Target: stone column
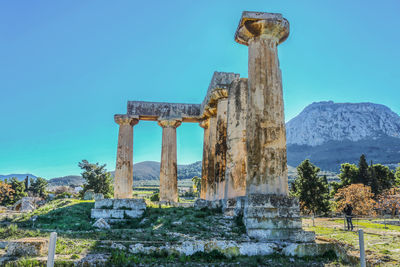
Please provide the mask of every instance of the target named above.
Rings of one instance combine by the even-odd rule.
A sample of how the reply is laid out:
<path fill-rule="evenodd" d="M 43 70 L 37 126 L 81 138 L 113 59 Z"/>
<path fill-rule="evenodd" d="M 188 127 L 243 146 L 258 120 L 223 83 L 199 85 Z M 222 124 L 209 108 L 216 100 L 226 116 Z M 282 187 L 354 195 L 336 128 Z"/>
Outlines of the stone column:
<path fill-rule="evenodd" d="M 246 186 L 247 194 L 273 194 L 288 195 L 287 159 L 286 152 L 286 138 L 281 74 L 277 51 L 277 46 L 289 36 L 289 23 L 281 14 L 250 12 L 244 12 L 235 37 L 236 42 L 249 46 L 248 73 L 248 108 L 246 128 L 247 148 L 247 177 Z"/>
<path fill-rule="evenodd" d="M 205 165 L 207 177 L 207 190 L 205 193 L 205 199 L 210 201 L 215 200 L 216 185 L 215 182 L 215 164 L 216 160 L 215 151 L 217 131 L 217 127 L 216 108 L 207 108 L 207 116 L 209 121 L 208 126 L 209 129 L 208 134 L 208 143 L 207 160 Z"/>
<path fill-rule="evenodd" d="M 162 151 L 161 155 L 160 176 L 160 201 L 171 202 L 178 202 L 177 172 L 177 149 L 176 132 L 176 128 L 181 125 L 181 119 L 158 119 L 158 124 L 163 128 L 162 133 Z"/>
<path fill-rule="evenodd" d="M 225 192 L 225 199 L 231 199 L 236 197 L 245 196 L 246 184 L 247 161 L 246 134 L 247 95 L 247 79 L 243 78 L 234 80 L 230 86 L 228 99 L 227 132 L 227 140 L 226 169 L 225 177 L 226 181 Z"/>
<path fill-rule="evenodd" d="M 216 187 L 215 196 L 215 200 L 224 199 L 225 189 L 225 181 L 226 161 L 227 143 L 226 145 L 227 125 L 227 109 L 228 99 L 225 97 L 218 99 L 217 110 L 216 136 L 215 157 L 216 158 L 215 165 L 215 181 Z"/>
<path fill-rule="evenodd" d="M 118 143 L 116 165 L 114 181 L 114 198 L 117 199 L 132 198 L 133 186 L 133 126 L 139 122 L 138 116 L 122 115 L 115 115 L 114 118 L 115 122 L 119 124 L 119 128 Z"/>
<path fill-rule="evenodd" d="M 259 240 L 270 241 L 312 242 L 315 238 L 315 233 L 302 231 L 298 199 L 288 196 L 288 186 L 285 125 L 281 74 L 277 51 L 277 46 L 289 36 L 289 23 L 281 14 L 250 12 L 243 12 L 235 37 L 235 41 L 249 46 L 248 73 L 248 95 L 246 129 L 247 165 L 246 192 L 243 215 L 247 233 L 251 237 Z"/>
<path fill-rule="evenodd" d="M 208 159 L 209 141 L 209 130 L 210 132 L 209 125 L 209 119 L 207 119 L 200 122 L 200 127 L 204 128 L 204 132 L 203 151 L 202 168 L 201 187 L 200 198 L 202 199 L 206 199 L 207 189 L 207 180 L 208 174 L 207 176 L 208 167 L 207 169 L 208 163 Z"/>

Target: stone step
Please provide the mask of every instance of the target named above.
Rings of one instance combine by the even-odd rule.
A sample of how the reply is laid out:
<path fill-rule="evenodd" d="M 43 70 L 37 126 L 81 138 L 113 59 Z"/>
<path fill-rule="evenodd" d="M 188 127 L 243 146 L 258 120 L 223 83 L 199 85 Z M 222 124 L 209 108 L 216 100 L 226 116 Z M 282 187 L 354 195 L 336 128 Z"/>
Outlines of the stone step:
<path fill-rule="evenodd" d="M 273 229 L 251 228 L 247 228 L 247 233 L 250 238 L 253 238 L 259 241 L 278 241 L 297 242 L 301 243 L 314 242 L 315 240 L 315 233 L 310 231 L 305 231 L 301 229 Z"/>
<path fill-rule="evenodd" d="M 244 224 L 252 228 L 274 229 L 301 229 L 302 227 L 302 223 L 301 218 L 268 218 L 252 217 L 248 217 L 244 219 Z"/>

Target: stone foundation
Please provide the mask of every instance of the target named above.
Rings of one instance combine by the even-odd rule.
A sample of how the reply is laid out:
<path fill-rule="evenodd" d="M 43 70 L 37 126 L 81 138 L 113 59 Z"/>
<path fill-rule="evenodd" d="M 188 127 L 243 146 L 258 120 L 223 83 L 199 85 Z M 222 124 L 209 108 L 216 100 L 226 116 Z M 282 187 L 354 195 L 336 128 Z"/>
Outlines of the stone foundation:
<path fill-rule="evenodd" d="M 302 226 L 299 207 L 299 203 L 297 198 L 282 195 L 266 194 L 252 194 L 245 198 L 243 217 L 248 236 L 260 241 L 273 241 L 304 242 L 314 242 L 315 238 L 315 233 L 302 230 Z"/>
<path fill-rule="evenodd" d="M 192 241 L 186 241 L 178 243 L 168 243 L 161 245 L 136 243 L 129 246 L 129 252 L 134 254 L 141 253 L 148 254 L 165 252 L 169 254 L 173 253 L 177 253 L 181 255 L 192 255 L 197 252 L 209 253 L 216 250 L 228 257 L 239 256 L 254 256 L 259 255 L 263 256 L 277 253 L 289 256 L 296 256 L 300 257 L 309 256 L 319 256 L 332 250 L 339 258 L 343 256 L 339 248 L 335 244 L 325 243 L 305 243 L 275 242 L 243 242 L 231 240 L 194 240 Z"/>
<path fill-rule="evenodd" d="M 103 218 L 109 223 L 119 222 L 127 219 L 134 218 L 138 218 L 142 216 L 146 208 L 145 200 L 141 199 L 103 199 L 95 202 L 95 208 L 91 210 L 91 219 L 98 219 Z"/>

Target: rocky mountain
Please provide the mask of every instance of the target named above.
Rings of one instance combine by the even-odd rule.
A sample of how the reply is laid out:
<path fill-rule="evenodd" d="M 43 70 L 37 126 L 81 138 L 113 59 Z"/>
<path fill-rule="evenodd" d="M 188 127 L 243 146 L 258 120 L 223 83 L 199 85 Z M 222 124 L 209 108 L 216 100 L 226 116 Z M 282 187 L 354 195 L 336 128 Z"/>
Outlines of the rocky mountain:
<path fill-rule="evenodd" d="M 336 103 L 330 101 L 324 102 L 313 103 L 305 108 L 300 114 L 288 122 L 286 126 L 287 130 L 288 160 L 289 165 L 296 166 L 306 157 L 322 169 L 338 172 L 341 163 L 347 162 L 356 163 L 361 154 L 365 154 L 368 160 L 371 160 L 375 163 L 380 163 L 389 165 L 400 163 L 400 116 L 384 105 L 369 103 Z"/>

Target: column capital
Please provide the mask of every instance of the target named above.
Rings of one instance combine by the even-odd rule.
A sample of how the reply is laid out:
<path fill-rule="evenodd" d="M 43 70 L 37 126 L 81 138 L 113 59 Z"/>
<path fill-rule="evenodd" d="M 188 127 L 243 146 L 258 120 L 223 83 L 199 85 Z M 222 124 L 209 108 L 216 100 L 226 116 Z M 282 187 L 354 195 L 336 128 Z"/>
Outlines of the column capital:
<path fill-rule="evenodd" d="M 275 39 L 277 43 L 281 43 L 286 40 L 289 34 L 289 23 L 281 14 L 277 13 L 251 12 L 244 11 L 235 34 L 235 41 L 241 44 L 248 45 L 250 40 L 259 37 L 265 39 Z"/>
<path fill-rule="evenodd" d="M 158 125 L 164 128 L 176 128 L 180 126 L 182 122 L 182 119 L 167 119 L 161 118 L 159 119 L 158 120 Z"/>
<path fill-rule="evenodd" d="M 139 121 L 139 116 L 130 115 L 124 114 L 118 114 L 114 115 L 114 121 L 121 126 L 122 125 L 129 125 L 133 126 L 137 124 Z"/>
<path fill-rule="evenodd" d="M 209 119 L 206 119 L 204 120 L 200 122 L 199 121 L 199 126 L 205 129 L 207 129 L 209 126 Z"/>

